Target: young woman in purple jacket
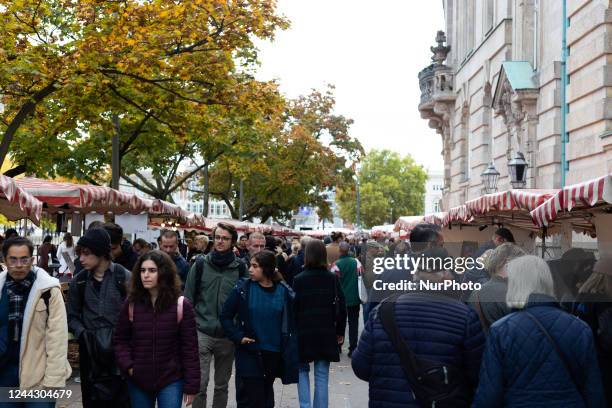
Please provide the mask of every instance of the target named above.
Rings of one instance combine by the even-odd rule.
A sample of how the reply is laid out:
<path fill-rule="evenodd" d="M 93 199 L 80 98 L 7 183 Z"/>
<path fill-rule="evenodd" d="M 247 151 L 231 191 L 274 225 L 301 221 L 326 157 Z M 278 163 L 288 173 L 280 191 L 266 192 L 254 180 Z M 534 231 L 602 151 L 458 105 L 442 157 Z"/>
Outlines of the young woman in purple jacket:
<path fill-rule="evenodd" d="M 128 385 L 132 406 L 137 407 L 154 407 L 156 402 L 159 408 L 180 408 L 183 401 L 188 405 L 192 403 L 194 396 L 199 390 L 200 372 L 195 317 L 193 308 L 187 299 L 180 295 L 180 282 L 175 265 L 171 258 L 162 251 L 155 250 L 144 254 L 138 260 L 134 268 L 127 299 L 123 306 L 114 335 L 114 348 L 118 365 L 128 380 Z"/>

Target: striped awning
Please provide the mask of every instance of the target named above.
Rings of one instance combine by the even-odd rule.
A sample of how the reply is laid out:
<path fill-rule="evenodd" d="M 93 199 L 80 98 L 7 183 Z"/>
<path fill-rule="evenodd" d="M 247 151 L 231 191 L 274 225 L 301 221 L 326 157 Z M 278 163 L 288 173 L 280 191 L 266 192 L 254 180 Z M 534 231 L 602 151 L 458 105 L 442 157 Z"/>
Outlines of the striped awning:
<path fill-rule="evenodd" d="M 584 182 L 564 187 L 536 208 L 530 213 L 534 223 L 540 227 L 545 227 L 550 225 L 562 215 L 560 214 L 582 209 L 586 209 L 605 204 L 612 204 L 612 175 L 609 174 L 604 176 Z"/>
<path fill-rule="evenodd" d="M 38 224 L 40 221 L 42 213 L 43 203 L 25 190 L 18 186 L 14 179 L 0 174 L 0 213 L 4 215 L 8 220 L 14 221 L 20 219 L 27 218 Z"/>

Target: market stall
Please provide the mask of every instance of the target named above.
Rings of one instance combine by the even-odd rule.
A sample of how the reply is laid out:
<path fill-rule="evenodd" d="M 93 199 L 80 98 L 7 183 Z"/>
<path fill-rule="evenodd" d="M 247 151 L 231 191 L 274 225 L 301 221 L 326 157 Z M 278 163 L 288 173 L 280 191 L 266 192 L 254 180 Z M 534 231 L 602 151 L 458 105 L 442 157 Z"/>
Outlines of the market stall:
<path fill-rule="evenodd" d="M 0 174 L 0 214 L 4 215 L 8 220 L 13 221 L 26 218 L 32 221 L 36 224 L 39 224 L 42 215 L 43 203 L 35 197 L 22 188 L 18 186 L 14 179 Z"/>

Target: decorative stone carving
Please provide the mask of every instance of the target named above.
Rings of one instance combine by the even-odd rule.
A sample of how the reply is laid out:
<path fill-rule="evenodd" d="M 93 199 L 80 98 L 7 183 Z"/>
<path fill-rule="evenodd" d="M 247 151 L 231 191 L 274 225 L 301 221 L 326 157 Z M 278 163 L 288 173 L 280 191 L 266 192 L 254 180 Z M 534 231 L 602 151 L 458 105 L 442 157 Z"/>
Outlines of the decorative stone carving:
<path fill-rule="evenodd" d="M 431 52 L 434 54 L 431 59 L 435 66 L 440 66 L 444 63 L 451 48 L 450 46 L 446 46 L 442 45 L 446 42 L 446 36 L 444 31 L 439 30 L 436 36 L 436 41 L 438 45 L 437 47 L 430 47 Z"/>
<path fill-rule="evenodd" d="M 430 47 L 432 54 L 432 63 L 419 73 L 419 84 L 421 91 L 421 97 L 419 105 L 419 109 L 422 118 L 428 120 L 429 127 L 434 129 L 442 136 L 443 144 L 443 152 L 445 164 L 445 175 L 444 179 L 445 189 L 450 188 L 450 152 L 454 147 L 454 143 L 450 138 L 452 117 L 456 97 L 453 89 L 454 77 L 452 68 L 445 65 L 444 63 L 451 48 L 444 45 L 446 38 L 444 31 L 438 31 L 436 37 L 437 46 Z"/>
<path fill-rule="evenodd" d="M 524 153 L 529 164 L 528 188 L 533 187 L 536 167 L 536 136 L 538 116 L 537 111 L 537 105 L 538 91 L 531 74 L 532 70 L 528 62 L 507 62 L 503 64 L 500 72 L 492 105 L 495 113 L 501 116 L 507 128 L 507 148 L 506 155 L 508 161 L 518 152 Z"/>

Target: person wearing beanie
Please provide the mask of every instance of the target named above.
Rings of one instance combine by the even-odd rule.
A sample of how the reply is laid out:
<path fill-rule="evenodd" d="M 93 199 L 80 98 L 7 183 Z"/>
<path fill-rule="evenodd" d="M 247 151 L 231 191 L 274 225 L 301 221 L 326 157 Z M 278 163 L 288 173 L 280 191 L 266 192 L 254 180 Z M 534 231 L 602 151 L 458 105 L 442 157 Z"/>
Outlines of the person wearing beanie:
<path fill-rule="evenodd" d="M 67 304 L 69 329 L 79 341 L 79 359 L 83 407 L 129 407 L 129 399 L 127 384 L 118 371 L 113 353 L 112 334 L 117 323 L 121 307 L 126 297 L 127 289 L 126 285 L 131 276 L 130 272 L 122 266 L 112 262 L 111 247 L 111 239 L 105 228 L 91 228 L 77 241 L 77 249 L 80 263 L 83 268 L 71 281 L 69 287 L 69 299 Z"/>

